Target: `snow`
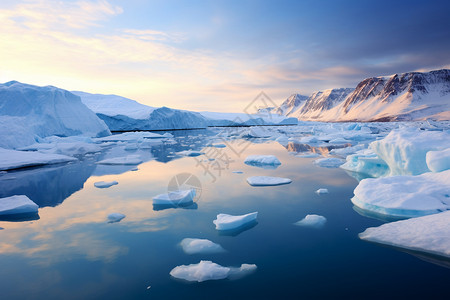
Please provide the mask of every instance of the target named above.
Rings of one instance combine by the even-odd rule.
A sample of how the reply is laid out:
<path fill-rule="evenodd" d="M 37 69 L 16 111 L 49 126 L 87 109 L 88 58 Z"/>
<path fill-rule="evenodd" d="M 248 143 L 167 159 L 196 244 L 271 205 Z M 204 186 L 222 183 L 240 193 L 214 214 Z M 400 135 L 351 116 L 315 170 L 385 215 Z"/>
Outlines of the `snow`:
<path fill-rule="evenodd" d="M 36 204 L 25 195 L 16 195 L 4 198 L 0 198 L 0 215 L 26 214 L 37 213 L 38 211 L 38 205 Z"/>
<path fill-rule="evenodd" d="M 120 213 L 112 213 L 107 216 L 108 222 L 109 223 L 113 223 L 120 222 L 124 217 L 125 219 L 125 215 Z"/>
<path fill-rule="evenodd" d="M 50 86 L 42 87 L 19 83 L 20 82 L 12 81 L 4 84 L 0 84 L 0 147 L 5 148 L 14 149 L 35 143 L 38 139 L 53 135 L 62 136 L 71 136 L 80 135 L 92 137 L 98 137 L 110 135 L 110 131 L 104 122 L 99 119 L 95 114 L 82 103 L 79 97 L 65 90 Z"/>
<path fill-rule="evenodd" d="M 77 160 L 75 158 L 63 155 L 53 154 L 46 154 L 37 152 L 27 151 L 19 151 L 7 149 L 0 148 L 0 170 L 7 170 L 21 168 L 25 167 L 38 166 L 50 164 L 65 163 Z"/>
<path fill-rule="evenodd" d="M 378 177 L 385 176 L 389 174 L 389 168 L 385 162 L 381 159 L 370 149 L 362 150 L 354 154 L 347 156 L 345 163 L 340 166 L 340 168 L 350 171 L 365 174 L 374 177 Z"/>
<path fill-rule="evenodd" d="M 207 239 L 189 238 L 184 238 L 180 243 L 181 246 L 183 250 L 186 254 L 203 254 L 218 253 L 226 251 L 222 248 L 222 246 L 211 241 Z"/>
<path fill-rule="evenodd" d="M 433 172 L 439 172 L 444 171 L 450 169 L 450 148 L 447 148 L 447 149 L 439 151 L 431 151 L 427 152 L 426 157 L 426 162 L 429 169 Z"/>
<path fill-rule="evenodd" d="M 253 166 L 262 167 L 276 167 L 280 165 L 281 165 L 281 163 L 277 157 L 273 155 L 250 155 L 249 157 L 248 155 L 244 161 L 245 164 Z"/>
<path fill-rule="evenodd" d="M 136 165 L 142 163 L 143 161 L 141 160 L 139 155 L 127 155 L 129 156 L 121 157 L 116 157 L 102 160 L 97 162 L 97 164 L 110 165 Z"/>
<path fill-rule="evenodd" d="M 176 153 L 179 155 L 191 157 L 194 157 L 199 156 L 204 154 L 204 152 L 191 150 L 186 150 L 182 151 Z"/>
<path fill-rule="evenodd" d="M 316 193 L 319 194 L 325 194 L 329 193 L 328 189 L 324 188 L 319 188 L 317 191 L 316 189 Z"/>
<path fill-rule="evenodd" d="M 450 170 L 437 173 L 426 173 L 416 176 L 406 175 L 402 175 L 387 177 L 363 179 L 355 189 L 352 200 L 353 204 L 362 209 L 381 214 L 398 217 L 414 217 L 437 213 L 443 211 L 450 209 Z"/>
<path fill-rule="evenodd" d="M 257 216 L 258 212 L 255 212 L 247 214 L 234 216 L 236 215 L 221 214 L 218 214 L 216 220 L 212 221 L 216 226 L 217 231 L 218 230 L 231 230 L 239 228 L 249 223 L 256 221 Z"/>
<path fill-rule="evenodd" d="M 288 184 L 292 182 L 292 180 L 288 178 L 277 177 L 263 176 L 255 176 L 251 177 L 247 177 L 247 181 L 251 186 L 274 186 Z"/>
<path fill-rule="evenodd" d="M 233 279 L 237 279 L 249 274 L 255 271 L 257 267 L 253 264 L 243 264 L 238 268 L 228 267 L 224 267 L 210 261 L 205 261 L 201 260 L 198 264 L 184 265 L 178 266 L 171 270 L 170 275 L 175 278 L 182 279 L 188 281 L 192 281 L 201 282 L 209 280 L 218 280 L 228 278 Z"/>
<path fill-rule="evenodd" d="M 153 204 L 156 205 L 168 205 L 189 203 L 192 202 L 196 194 L 196 190 L 194 189 L 187 189 L 189 190 L 185 190 L 173 191 L 153 197 Z"/>
<path fill-rule="evenodd" d="M 109 181 L 107 182 L 103 181 L 98 181 L 100 182 L 95 182 L 94 185 L 95 187 L 100 188 L 108 188 L 114 185 L 116 185 L 119 183 L 116 181 Z"/>
<path fill-rule="evenodd" d="M 306 227 L 318 228 L 322 228 L 325 224 L 327 220 L 325 217 L 319 215 L 313 214 L 308 214 L 301 220 L 295 223 L 294 224 L 294 225 Z"/>
<path fill-rule="evenodd" d="M 368 228 L 358 236 L 364 240 L 388 245 L 414 251 L 418 251 L 440 256 L 450 258 L 450 210 L 432 215 L 405 220 L 384 224 L 375 228 Z"/>
<path fill-rule="evenodd" d="M 450 148 L 450 132 L 444 131 L 423 131 L 412 127 L 393 130 L 382 140 L 375 141 L 370 144 L 370 148 L 389 166 L 390 171 L 390 175 L 417 175 L 430 171 L 426 162 L 426 155 L 428 151 L 436 151 Z"/>
<path fill-rule="evenodd" d="M 314 161 L 314 165 L 315 164 L 321 167 L 330 168 L 336 168 L 340 166 L 345 162 L 344 160 L 339 158 L 330 157 L 328 158 L 321 158 Z"/>

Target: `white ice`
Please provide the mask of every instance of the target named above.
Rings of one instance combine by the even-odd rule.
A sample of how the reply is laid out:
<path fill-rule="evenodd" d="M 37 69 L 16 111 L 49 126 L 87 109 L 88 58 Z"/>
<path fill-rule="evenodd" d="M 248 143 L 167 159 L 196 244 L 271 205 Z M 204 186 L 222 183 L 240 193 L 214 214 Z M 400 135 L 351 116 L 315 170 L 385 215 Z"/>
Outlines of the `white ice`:
<path fill-rule="evenodd" d="M 140 157 L 139 155 L 127 155 L 129 156 L 121 157 L 116 157 L 102 160 L 98 162 L 97 163 L 97 164 L 110 165 L 135 165 L 139 164 L 143 162 Z"/>
<path fill-rule="evenodd" d="M 207 239 L 189 238 L 184 238 L 180 243 L 181 246 L 183 250 L 186 254 L 203 254 L 218 253 L 226 251 L 222 248 L 222 246 L 211 241 Z"/>
<path fill-rule="evenodd" d="M 317 191 L 316 189 L 316 193 L 319 194 L 325 194 L 329 193 L 328 189 L 324 188 L 319 188 Z"/>
<path fill-rule="evenodd" d="M 301 220 L 295 223 L 294 224 L 294 225 L 306 227 L 321 228 L 324 226 L 327 220 L 326 218 L 320 215 L 312 214 L 308 214 Z"/>
<path fill-rule="evenodd" d="M 124 218 L 125 218 L 125 215 L 120 213 L 112 213 L 107 216 L 108 222 L 108 223 L 112 223 L 119 222 Z"/>
<path fill-rule="evenodd" d="M 432 215 L 415 218 L 384 224 L 378 227 L 370 228 L 359 234 L 359 237 L 364 240 L 393 246 L 410 250 L 424 252 L 445 257 L 450 258 L 450 210 Z"/>
<path fill-rule="evenodd" d="M 450 209 L 450 170 L 437 173 L 425 173 L 417 176 L 405 175 L 401 175 L 389 177 L 373 178 L 363 179 L 354 190 L 355 195 L 352 199 L 353 204 L 365 210 L 371 211 L 376 213 L 398 217 L 414 217 L 437 213 L 443 211 Z"/>
<path fill-rule="evenodd" d="M 199 156 L 204 154 L 204 152 L 191 150 L 186 150 L 182 151 L 176 153 L 179 155 L 191 157 L 194 157 Z"/>
<path fill-rule="evenodd" d="M 426 162 L 429 169 L 433 172 L 439 172 L 444 171 L 450 169 L 450 148 L 449 148 L 439 151 L 431 151 L 427 152 L 426 157 Z"/>
<path fill-rule="evenodd" d="M 247 180 L 248 184 L 252 186 L 276 186 L 281 185 L 288 184 L 292 182 L 292 180 L 288 178 L 277 177 L 263 176 L 254 176 L 252 177 L 248 177 Z"/>
<path fill-rule="evenodd" d="M 333 157 L 329 157 L 327 158 L 321 158 L 314 161 L 314 165 L 315 164 L 321 167 L 330 168 L 337 168 L 346 162 L 345 161 L 345 160 L 338 158 Z"/>
<path fill-rule="evenodd" d="M 153 204 L 160 205 L 168 205 L 188 203 L 192 202 L 196 194 L 196 190 L 194 189 L 189 189 L 187 190 L 171 191 L 167 193 L 158 195 L 154 197 L 153 198 Z"/>
<path fill-rule="evenodd" d="M 389 168 L 385 162 L 381 159 L 370 149 L 366 149 L 350 155 L 346 157 L 346 162 L 339 167 L 349 171 L 365 174 L 374 177 L 378 177 L 385 176 L 389 174 Z"/>
<path fill-rule="evenodd" d="M 244 161 L 244 163 L 249 165 L 261 167 L 268 166 L 277 166 L 281 165 L 281 163 L 277 157 L 273 155 L 248 155 Z"/>
<path fill-rule="evenodd" d="M 0 215 L 26 214 L 27 213 L 38 213 L 38 205 L 36 204 L 25 195 L 15 195 L 10 197 L 0 198 Z"/>
<path fill-rule="evenodd" d="M 7 149 L 0 148 L 0 170 L 7 170 L 20 168 L 24 167 L 37 166 L 49 164 L 64 163 L 78 160 L 68 156 L 56 154 L 47 154 L 31 151 L 19 151 Z"/>
<path fill-rule="evenodd" d="M 258 212 L 255 212 L 247 214 L 234 216 L 236 215 L 221 214 L 218 214 L 216 219 L 212 222 L 216 225 L 216 230 L 229 230 L 236 229 L 244 225 L 255 221 L 257 217 Z"/>
<path fill-rule="evenodd" d="M 116 185 L 119 183 L 116 181 L 109 181 L 107 182 L 103 181 L 98 181 L 100 182 L 95 182 L 94 185 L 95 187 L 100 188 L 108 188 L 114 185 Z"/>

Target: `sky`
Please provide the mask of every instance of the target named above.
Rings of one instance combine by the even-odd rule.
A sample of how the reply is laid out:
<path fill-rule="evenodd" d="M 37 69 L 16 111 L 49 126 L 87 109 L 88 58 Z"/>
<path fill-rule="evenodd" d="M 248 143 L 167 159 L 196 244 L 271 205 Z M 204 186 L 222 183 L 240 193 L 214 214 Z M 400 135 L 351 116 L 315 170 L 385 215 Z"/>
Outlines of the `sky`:
<path fill-rule="evenodd" d="M 261 1 L 245 0 L 236 1 L 108 0 L 0 0 L 0 83 L 13 80 L 41 86 L 51 85 L 66 89 L 105 94 L 114 94 L 133 99 L 150 106 L 162 106 L 199 111 L 241 112 L 262 91 L 278 105 L 293 93 L 308 95 L 315 91 L 343 87 L 354 87 L 365 78 L 412 71 L 425 71 L 450 67 L 450 1 L 334 0 Z"/>

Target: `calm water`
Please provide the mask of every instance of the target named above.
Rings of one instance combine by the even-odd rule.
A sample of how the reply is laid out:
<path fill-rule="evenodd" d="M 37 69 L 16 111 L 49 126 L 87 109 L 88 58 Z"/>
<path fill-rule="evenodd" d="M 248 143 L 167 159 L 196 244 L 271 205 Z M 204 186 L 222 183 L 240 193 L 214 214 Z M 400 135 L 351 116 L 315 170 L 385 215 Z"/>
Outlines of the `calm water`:
<path fill-rule="evenodd" d="M 350 199 L 358 181 L 340 169 L 319 168 L 311 162 L 315 159 L 295 157 L 277 142 L 260 140 L 250 144 L 240 154 L 244 140 L 240 145 L 219 149 L 233 161 L 216 165 L 192 157 L 174 158 L 172 152 L 192 148 L 200 150 L 212 141 L 212 131 L 176 131 L 176 145 L 162 145 L 136 152 L 150 160 L 138 166 L 139 171 L 131 171 L 133 166 L 96 166 L 95 161 L 125 151 L 114 147 L 101 154 L 85 158 L 79 163 L 18 171 L 0 175 L 0 197 L 24 193 L 40 205 L 39 220 L 0 220 L 0 280 L 0 299 L 210 299 L 370 299 L 408 298 L 423 299 L 447 299 L 450 270 L 397 250 L 361 241 L 356 235 L 368 227 L 381 225 L 383 221 L 359 215 L 353 208 Z M 189 283 L 171 278 L 169 271 L 176 266 L 197 263 L 201 260 L 211 260 L 224 266 L 239 266 L 244 262 L 258 265 L 257 272 L 240 279 Z M 192 173 L 200 179 L 203 189 L 196 205 L 185 208 L 154 210 L 151 197 L 166 192 L 171 179 L 179 173 Z M 218 213 L 242 214 L 259 211 L 257 226 L 232 236 L 218 234 L 212 222 Z M 228 252 L 217 254 L 186 255 L 177 244 L 185 237 L 209 239 L 222 245 Z M 275 154 L 283 164 L 276 169 L 263 169 L 246 165 L 242 162 L 249 154 Z M 256 175 L 290 177 L 293 184 L 275 187 L 250 187 L 245 178 Z M 318 214 L 327 217 L 326 226 L 320 229 L 297 227 L 292 224 L 307 214 Z M 127 215 L 120 223 L 106 223 L 106 216 L 114 211 Z M 120 183 L 108 189 L 94 188 L 94 182 L 116 180 Z M 319 196 L 314 192 L 319 188 L 327 188 L 331 193 Z M 244 174 L 234 174 L 233 170 L 242 170 Z M 204 172 L 209 165 L 211 173 Z"/>

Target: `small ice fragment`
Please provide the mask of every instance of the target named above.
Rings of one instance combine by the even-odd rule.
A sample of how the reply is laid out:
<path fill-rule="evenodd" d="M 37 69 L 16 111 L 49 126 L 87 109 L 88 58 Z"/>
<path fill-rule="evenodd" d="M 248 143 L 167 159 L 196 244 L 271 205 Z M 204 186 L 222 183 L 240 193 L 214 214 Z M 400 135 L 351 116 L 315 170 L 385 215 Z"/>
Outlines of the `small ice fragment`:
<path fill-rule="evenodd" d="M 292 182 L 292 180 L 288 178 L 277 177 L 263 176 L 252 176 L 254 177 L 249 177 L 247 178 L 247 182 L 252 186 L 274 186 L 288 184 Z"/>
<path fill-rule="evenodd" d="M 119 222 L 124 218 L 125 218 L 125 215 L 120 213 L 112 213 L 107 216 L 108 220 L 108 223 L 112 223 Z"/>
<path fill-rule="evenodd" d="M 320 188 L 315 192 L 318 194 L 325 194 L 329 193 L 328 189 L 324 188 Z"/>
<path fill-rule="evenodd" d="M 330 168 L 337 168 L 341 165 L 345 163 L 345 160 L 337 158 L 331 157 L 329 158 L 321 158 L 314 161 L 314 165 L 315 164 L 321 167 Z"/>
<path fill-rule="evenodd" d="M 230 270 L 230 268 L 219 265 L 210 261 L 201 261 L 197 264 L 183 265 L 176 267 L 170 271 L 170 275 L 174 277 L 179 279 L 183 279 L 189 281 L 193 281 L 202 282 L 208 280 L 215 280 L 224 279 L 228 277 Z"/>
<path fill-rule="evenodd" d="M 244 161 L 244 163 L 252 166 L 263 167 L 267 165 L 272 166 L 276 166 L 281 165 L 281 163 L 276 156 L 272 155 L 249 155 Z"/>
<path fill-rule="evenodd" d="M 136 171 L 140 170 L 136 167 L 130 170 L 131 171 Z"/>
<path fill-rule="evenodd" d="M 317 153 L 302 153 L 304 154 L 299 154 L 295 155 L 296 157 L 307 158 L 313 158 L 318 157 L 321 155 Z"/>
<path fill-rule="evenodd" d="M 295 225 L 307 227 L 320 228 L 324 226 L 326 222 L 326 218 L 322 216 L 313 214 L 309 215 L 308 213 L 305 218 L 293 224 Z"/>
<path fill-rule="evenodd" d="M 103 181 L 98 181 L 100 182 L 95 182 L 94 185 L 95 187 L 100 188 L 108 188 L 114 185 L 116 185 L 119 183 L 116 181 L 111 181 L 107 182 Z"/>
<path fill-rule="evenodd" d="M 241 215 L 237 215 L 237 216 L 225 214 L 218 214 L 216 219 L 212 222 L 216 225 L 216 230 L 232 230 L 238 228 L 247 224 L 255 221 L 257 217 L 258 212 L 248 213 L 250 214 Z"/>
<path fill-rule="evenodd" d="M 10 197 L 0 198 L 0 215 L 26 214 L 38 213 L 38 205 L 31 200 L 25 195 L 15 195 Z"/>
<path fill-rule="evenodd" d="M 228 278 L 232 280 L 239 279 L 243 277 L 253 273 L 257 270 L 257 266 L 254 264 L 243 264 L 238 268 L 234 267 L 230 267 L 230 270 Z"/>
<path fill-rule="evenodd" d="M 186 254 L 195 254 L 200 253 L 204 254 L 211 253 L 218 253 L 226 251 L 222 248 L 222 246 L 211 241 L 207 239 L 188 238 L 184 238 L 180 243 L 181 246 L 183 250 Z"/>
<path fill-rule="evenodd" d="M 192 202 L 196 194 L 196 190 L 194 189 L 187 189 L 189 190 L 184 190 L 172 191 L 165 194 L 161 194 L 154 197 L 153 198 L 153 204 L 156 205 L 176 204 L 180 204 Z"/>
<path fill-rule="evenodd" d="M 149 287 L 148 285 L 146 289 L 149 290 L 151 288 L 150 284 Z"/>
<path fill-rule="evenodd" d="M 220 148 L 224 148 L 227 146 L 224 144 L 213 144 L 209 146 L 212 146 L 210 147 Z"/>
<path fill-rule="evenodd" d="M 236 171 L 232 171 L 232 173 L 238 174 L 242 174 L 245 172 L 238 170 Z"/>
<path fill-rule="evenodd" d="M 140 155 L 127 155 L 129 156 L 122 157 L 118 157 L 107 159 L 97 162 L 97 164 L 112 165 L 137 165 L 141 163 L 142 163 L 142 161 L 139 156 Z"/>
<path fill-rule="evenodd" d="M 176 154 L 184 156 L 193 157 L 199 156 L 203 154 L 204 154 L 204 152 L 191 150 L 184 150 L 186 151 L 181 151 Z"/>

